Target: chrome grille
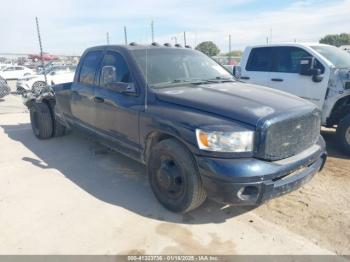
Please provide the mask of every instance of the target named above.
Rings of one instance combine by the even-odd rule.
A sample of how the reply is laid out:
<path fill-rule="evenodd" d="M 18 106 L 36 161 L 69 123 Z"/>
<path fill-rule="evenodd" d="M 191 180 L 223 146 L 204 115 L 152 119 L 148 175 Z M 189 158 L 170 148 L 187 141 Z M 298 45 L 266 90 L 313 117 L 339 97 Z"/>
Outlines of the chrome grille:
<path fill-rule="evenodd" d="M 318 138 L 320 133 L 320 115 L 318 111 L 313 112 L 278 121 L 273 122 L 266 127 L 261 134 L 260 141 L 261 141 L 258 153 L 258 157 L 272 161 L 286 158 L 297 154 L 308 148 L 314 144 Z"/>

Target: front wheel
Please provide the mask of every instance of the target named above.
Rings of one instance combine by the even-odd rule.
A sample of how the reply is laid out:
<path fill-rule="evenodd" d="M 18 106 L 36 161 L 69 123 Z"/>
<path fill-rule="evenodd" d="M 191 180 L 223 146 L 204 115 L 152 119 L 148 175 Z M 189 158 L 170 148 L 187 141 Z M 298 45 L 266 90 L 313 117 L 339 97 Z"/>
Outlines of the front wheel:
<path fill-rule="evenodd" d="M 350 155 L 350 115 L 348 115 L 342 119 L 339 123 L 336 132 L 337 140 L 338 144 L 345 154 Z"/>
<path fill-rule="evenodd" d="M 175 212 L 185 213 L 198 207 L 206 200 L 206 192 L 203 186 L 199 173 L 195 164 L 193 156 L 184 145 L 174 139 L 168 139 L 160 142 L 153 147 L 148 163 L 147 167 L 150 183 L 153 191 L 156 197 L 163 206 L 172 211 Z"/>

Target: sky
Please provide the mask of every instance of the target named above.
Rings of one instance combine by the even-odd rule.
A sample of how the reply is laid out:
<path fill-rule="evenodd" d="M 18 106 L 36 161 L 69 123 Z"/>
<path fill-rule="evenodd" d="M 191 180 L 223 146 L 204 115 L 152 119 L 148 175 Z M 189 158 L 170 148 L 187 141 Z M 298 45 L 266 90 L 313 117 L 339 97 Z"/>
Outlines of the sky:
<path fill-rule="evenodd" d="M 155 41 L 162 43 L 168 42 L 174 43 L 176 36 L 178 43 L 183 43 L 183 32 L 186 31 L 187 41 L 191 46 L 210 40 L 217 44 L 222 52 L 228 52 L 228 35 L 232 34 L 232 50 L 241 50 L 250 45 L 266 43 L 267 36 L 273 42 L 317 42 L 323 35 L 344 32 L 350 33 L 350 0 L 216 0 L 171 0 L 71 0 L 0 0 L 1 13 L 0 20 L 0 53 L 34 53 L 39 51 L 39 47 L 36 30 L 35 17 L 39 18 L 40 27 L 44 51 L 55 54 L 68 55 L 79 55 L 88 47 L 96 45 L 106 44 L 108 31 L 111 44 L 124 44 L 124 26 L 127 26 L 128 42 L 151 43 L 151 21 L 154 21 L 154 29 Z"/>

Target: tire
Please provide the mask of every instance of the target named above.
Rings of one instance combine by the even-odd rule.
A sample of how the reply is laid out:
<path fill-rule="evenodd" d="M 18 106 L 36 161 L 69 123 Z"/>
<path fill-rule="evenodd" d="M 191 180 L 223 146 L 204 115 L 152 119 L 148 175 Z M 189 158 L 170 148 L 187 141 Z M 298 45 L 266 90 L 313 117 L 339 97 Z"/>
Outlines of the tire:
<path fill-rule="evenodd" d="M 339 146 L 345 154 L 350 155 L 350 115 L 347 115 L 340 121 L 336 130 L 337 141 Z"/>
<path fill-rule="evenodd" d="M 174 212 L 185 213 L 198 207 L 206 200 L 206 192 L 204 188 L 194 160 L 193 156 L 183 144 L 174 139 L 168 139 L 160 142 L 153 147 L 147 165 L 148 175 L 152 190 L 159 202 L 166 208 Z"/>
<path fill-rule="evenodd" d="M 30 108 L 30 117 L 32 129 L 35 136 L 40 139 L 47 139 L 53 136 L 53 121 L 50 110 L 49 106 L 45 103 L 33 103 L 31 107 Z"/>

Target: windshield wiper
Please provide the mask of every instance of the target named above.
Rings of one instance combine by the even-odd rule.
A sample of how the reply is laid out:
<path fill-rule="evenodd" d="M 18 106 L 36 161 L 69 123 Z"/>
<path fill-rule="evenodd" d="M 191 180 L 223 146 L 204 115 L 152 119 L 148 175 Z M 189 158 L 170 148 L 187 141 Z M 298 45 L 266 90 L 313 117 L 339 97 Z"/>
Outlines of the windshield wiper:
<path fill-rule="evenodd" d="M 232 78 L 226 77 L 217 76 L 217 77 L 209 79 L 205 79 L 208 81 L 217 82 L 234 82 L 236 81 Z"/>
<path fill-rule="evenodd" d="M 192 85 L 197 85 L 215 83 L 232 82 L 236 82 L 231 78 L 221 77 L 215 77 L 217 78 L 207 79 L 175 79 L 171 81 L 163 82 L 152 85 L 152 87 L 157 88 L 164 88 L 181 83 L 188 83 Z"/>
<path fill-rule="evenodd" d="M 180 83 L 191 83 L 191 81 L 187 79 L 175 79 L 175 80 L 164 82 L 153 84 L 152 87 L 157 88 L 169 87 L 169 86 Z"/>

